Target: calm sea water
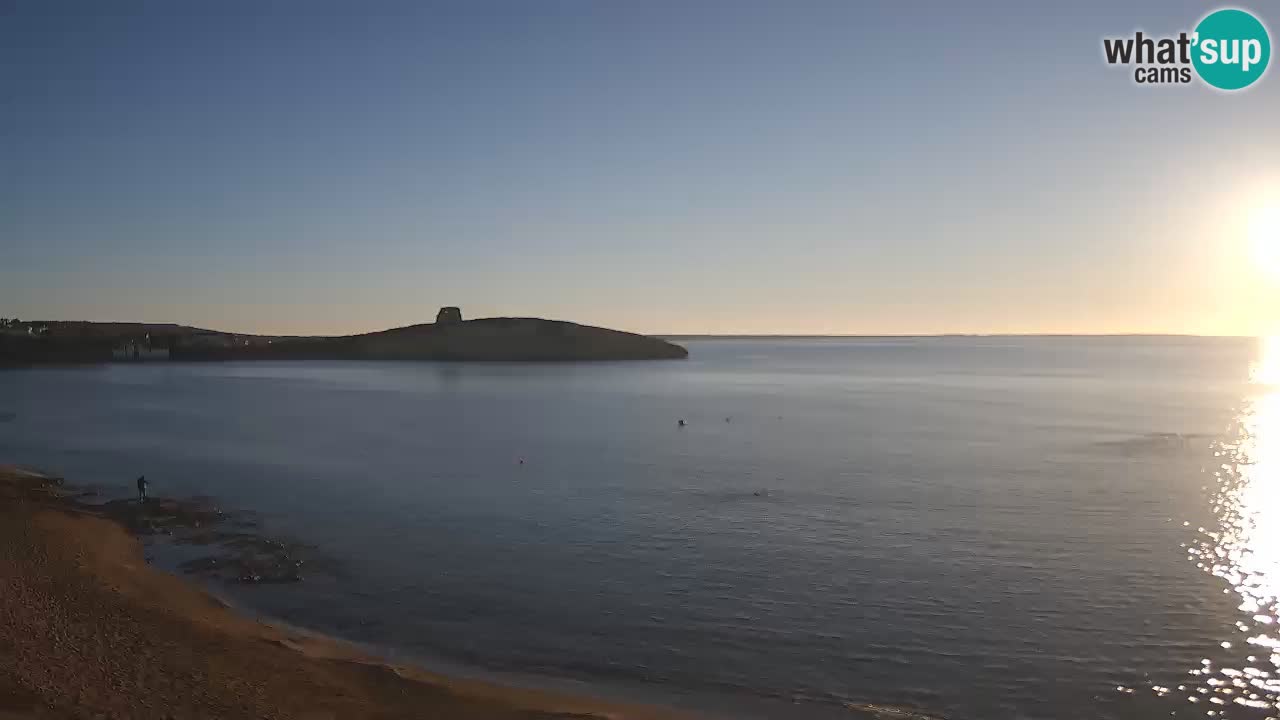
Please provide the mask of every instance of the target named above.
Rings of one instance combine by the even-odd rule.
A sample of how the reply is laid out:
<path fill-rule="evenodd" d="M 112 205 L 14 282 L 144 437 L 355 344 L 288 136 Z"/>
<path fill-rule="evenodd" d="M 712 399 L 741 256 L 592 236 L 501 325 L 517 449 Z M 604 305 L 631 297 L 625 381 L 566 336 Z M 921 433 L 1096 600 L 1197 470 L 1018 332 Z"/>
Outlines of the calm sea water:
<path fill-rule="evenodd" d="M 287 586 L 232 588 L 233 598 L 261 612 L 414 657 L 490 671 L 579 680 L 620 695 L 756 717 L 852 717 L 846 703 L 909 707 L 947 718 L 1064 718 L 1269 717 L 1280 694 L 1277 601 L 1280 590 L 1280 385 L 1280 346 L 1247 340 L 1144 338 L 691 340 L 689 361 L 603 364 L 232 363 L 41 369 L 0 373 L 0 460 L 40 466 L 123 492 L 144 471 L 159 495 L 211 495 L 224 505 L 261 511 L 272 529 L 316 544 L 342 567 L 342 577 Z"/>

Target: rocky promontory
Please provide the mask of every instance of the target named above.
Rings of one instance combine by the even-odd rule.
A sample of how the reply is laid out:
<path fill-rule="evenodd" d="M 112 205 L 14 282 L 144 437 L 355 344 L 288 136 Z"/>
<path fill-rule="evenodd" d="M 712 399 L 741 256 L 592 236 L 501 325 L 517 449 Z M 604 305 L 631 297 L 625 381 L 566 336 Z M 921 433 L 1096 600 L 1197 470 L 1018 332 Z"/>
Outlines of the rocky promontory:
<path fill-rule="evenodd" d="M 422 324 L 351 336 L 310 338 L 282 338 L 267 344 L 232 345 L 225 347 L 185 348 L 180 344 L 173 349 L 174 359 L 194 358 L 335 359 L 467 361 L 580 361 L 678 359 L 687 357 L 687 349 L 661 339 L 609 329 L 534 318 L 487 318 L 466 321 L 458 320 Z"/>

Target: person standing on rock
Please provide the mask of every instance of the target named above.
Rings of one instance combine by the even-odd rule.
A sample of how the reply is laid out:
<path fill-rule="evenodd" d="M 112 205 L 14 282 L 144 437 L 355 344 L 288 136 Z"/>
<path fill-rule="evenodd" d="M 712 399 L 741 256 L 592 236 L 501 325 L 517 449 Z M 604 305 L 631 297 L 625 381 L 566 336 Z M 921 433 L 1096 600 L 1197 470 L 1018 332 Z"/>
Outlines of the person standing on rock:
<path fill-rule="evenodd" d="M 148 483 L 144 476 L 138 476 L 136 483 L 138 492 L 138 497 L 139 503 L 145 502 L 147 498 L 146 495 Z"/>

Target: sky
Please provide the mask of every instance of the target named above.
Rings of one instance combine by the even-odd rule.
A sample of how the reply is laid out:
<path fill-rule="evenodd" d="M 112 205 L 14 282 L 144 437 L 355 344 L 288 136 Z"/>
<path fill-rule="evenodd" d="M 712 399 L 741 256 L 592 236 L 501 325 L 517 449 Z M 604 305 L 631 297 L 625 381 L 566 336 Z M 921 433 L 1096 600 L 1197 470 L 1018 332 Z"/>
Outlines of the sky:
<path fill-rule="evenodd" d="M 1101 38 L 1189 31 L 1211 6 L 1201 2 L 897 2 L 536 0 L 433 2 L 82 2 L 0 0 L 0 316 L 30 319 L 172 322 L 239 332 L 319 334 L 356 332 L 430 321 L 440 305 L 461 305 L 465 317 L 538 316 L 659 334 L 1174 333 L 1244 336 L 1280 332 L 1280 249 L 1280 221 L 1250 235 L 1251 218 L 1280 203 L 1280 68 L 1241 93 L 1217 92 L 1201 84 L 1145 87 L 1103 60 Z M 1240 3 L 1274 29 L 1280 28 L 1280 5 Z"/>

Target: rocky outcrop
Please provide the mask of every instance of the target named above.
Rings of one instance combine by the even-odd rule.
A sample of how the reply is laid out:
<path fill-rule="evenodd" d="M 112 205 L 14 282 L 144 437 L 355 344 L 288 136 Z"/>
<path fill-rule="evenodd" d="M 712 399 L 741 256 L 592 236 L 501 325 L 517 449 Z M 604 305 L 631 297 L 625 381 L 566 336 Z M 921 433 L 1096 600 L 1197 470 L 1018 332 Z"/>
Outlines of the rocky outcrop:
<path fill-rule="evenodd" d="M 358 335 L 338 337 L 276 338 L 270 343 L 231 344 L 224 347 L 183 347 L 174 351 L 173 359 L 371 359 L 459 361 L 578 361 L 680 359 L 688 357 L 687 349 L 661 339 L 609 329 L 534 318 L 490 318 L 466 321 L 429 323 Z"/>
<path fill-rule="evenodd" d="M 687 357 L 687 349 L 661 339 L 602 328 L 534 318 L 489 318 L 449 324 L 418 325 L 359 336 L 352 339 L 352 350 L 358 357 L 377 358 L 451 360 L 596 360 L 675 359 Z"/>
<path fill-rule="evenodd" d="M 436 324 L 454 324 L 463 322 L 460 308 L 453 306 L 447 306 L 441 308 L 438 313 L 436 319 Z"/>

